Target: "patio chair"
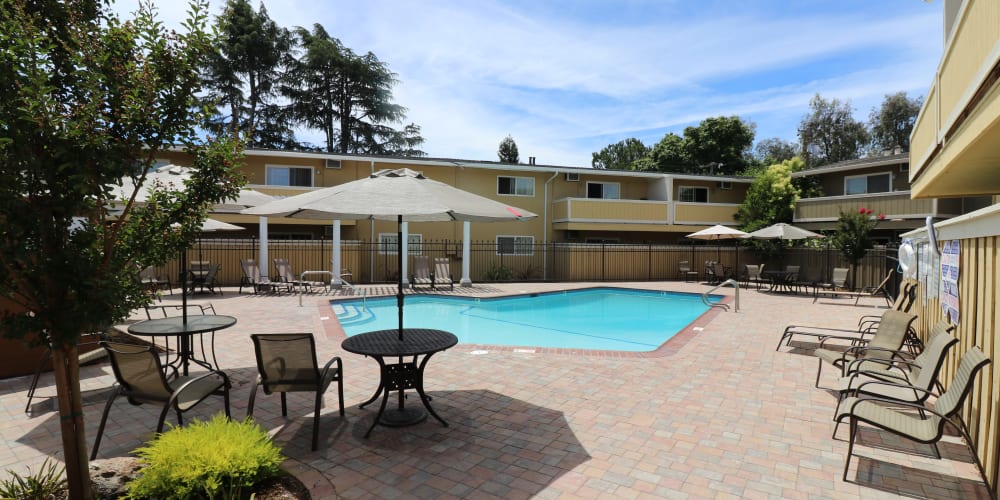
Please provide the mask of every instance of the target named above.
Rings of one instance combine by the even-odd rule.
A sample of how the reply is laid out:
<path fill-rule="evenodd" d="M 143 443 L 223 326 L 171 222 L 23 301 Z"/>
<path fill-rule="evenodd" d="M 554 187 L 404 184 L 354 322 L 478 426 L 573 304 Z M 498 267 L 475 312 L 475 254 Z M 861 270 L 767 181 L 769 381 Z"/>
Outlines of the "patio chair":
<path fill-rule="evenodd" d="M 725 267 L 722 263 L 716 261 L 713 265 L 713 273 L 714 283 L 718 284 L 730 278 L 731 278 L 731 271 Z"/>
<path fill-rule="evenodd" d="M 789 289 L 797 292 L 800 287 L 800 270 L 801 266 L 795 265 L 786 265 L 785 270 L 788 274 L 786 278 L 786 282 Z"/>
<path fill-rule="evenodd" d="M 932 332 L 921 354 L 909 361 L 902 358 L 906 355 L 901 352 L 897 353 L 897 359 L 887 360 L 863 359 L 851 364 L 848 370 L 849 375 L 840 379 L 837 388 L 839 395 L 837 408 L 834 413 L 834 419 L 839 415 L 840 405 L 846 397 L 856 397 L 863 395 L 911 403 L 924 403 L 932 394 L 938 382 L 938 375 L 948 352 L 959 340 L 950 333 L 955 328 L 944 321 L 939 321 L 932 328 Z M 835 436 L 840 423 L 838 420 L 833 432 Z"/>
<path fill-rule="evenodd" d="M 825 295 L 835 295 L 839 296 L 841 293 L 848 292 L 847 283 L 849 268 L 833 268 L 830 282 L 818 282 L 813 284 L 814 298 L 814 303 L 821 293 Z"/>
<path fill-rule="evenodd" d="M 941 459 L 937 443 L 943 436 L 946 424 L 951 424 L 973 449 L 972 455 L 982 474 L 983 468 L 967 428 L 958 416 L 965 399 L 972 390 L 979 371 L 990 363 L 990 359 L 977 347 L 973 347 L 964 353 L 948 389 L 935 402 L 932 409 L 923 404 L 889 400 L 874 396 L 847 397 L 843 402 L 841 413 L 837 416 L 838 421 L 848 419 L 850 427 L 849 445 L 844 467 L 843 480 L 847 482 L 847 475 L 858 431 L 858 424 L 862 422 L 914 441 L 932 445 L 936 458 Z M 891 404 L 894 408 L 886 407 L 886 403 Z"/>
<path fill-rule="evenodd" d="M 440 284 L 445 284 L 449 285 L 450 290 L 453 290 L 454 282 L 450 267 L 450 258 L 445 257 L 434 258 L 434 272 L 432 275 L 432 288 L 436 288 Z"/>
<path fill-rule="evenodd" d="M 344 416 L 343 373 L 341 359 L 333 356 L 320 370 L 318 366 L 314 336 L 310 333 L 294 333 L 290 334 L 252 334 L 259 375 L 253 384 L 248 405 L 247 416 L 253 417 L 255 398 L 258 386 L 262 386 L 265 394 L 280 392 L 282 416 L 287 418 L 286 392 L 315 392 L 315 402 L 312 435 L 312 451 L 317 450 L 320 409 L 323 402 L 323 395 L 333 381 L 337 381 L 340 415 Z"/>
<path fill-rule="evenodd" d="M 679 278 L 683 278 L 686 282 L 687 281 L 697 280 L 698 272 L 691 269 L 688 261 L 684 260 L 678 262 L 678 270 Z"/>
<path fill-rule="evenodd" d="M 896 269 L 890 269 L 884 279 L 875 287 L 867 287 L 856 291 L 846 292 L 841 294 L 850 297 L 855 297 L 854 305 L 857 306 L 861 298 L 868 297 L 881 297 L 886 300 L 887 306 L 892 306 L 893 302 L 893 298 L 889 293 L 887 287 L 894 275 Z"/>
<path fill-rule="evenodd" d="M 320 287 L 325 289 L 327 285 L 320 281 L 313 281 L 298 279 L 293 271 L 288 259 L 280 258 L 275 258 L 273 261 L 279 276 L 279 281 L 289 285 L 292 292 L 297 287 L 301 288 L 307 291 L 311 291 L 313 286 Z"/>
<path fill-rule="evenodd" d="M 792 337 L 796 335 L 815 337 L 819 339 L 829 336 L 845 336 L 852 334 L 861 339 L 873 332 L 881 319 L 882 315 L 863 315 L 858 320 L 857 327 L 853 329 L 808 325 L 789 325 L 785 328 L 775 350 L 779 350 L 783 342 L 787 345 L 791 342 Z M 897 296 L 890 310 L 908 312 L 915 301 L 919 285 L 916 280 L 904 280 Z M 907 338 L 908 346 L 919 347 L 919 339 L 914 336 Z"/>
<path fill-rule="evenodd" d="M 753 283 L 759 291 L 762 282 L 764 282 L 760 274 L 763 266 L 748 264 L 744 266 L 743 278 L 744 286 L 748 287 Z"/>
<path fill-rule="evenodd" d="M 841 376 L 848 375 L 846 371 L 852 362 L 862 358 L 883 359 L 893 359 L 899 357 L 895 354 L 902 347 L 913 322 L 918 316 L 889 309 L 883 316 L 871 338 L 867 340 L 852 336 L 846 337 L 828 336 L 821 339 L 818 347 L 813 353 L 818 359 L 818 366 L 815 387 L 819 388 L 819 381 L 824 364 L 830 364 L 841 369 Z M 828 349 L 826 343 L 831 340 L 846 340 L 850 342 L 850 346 L 843 350 Z"/>
<path fill-rule="evenodd" d="M 157 293 L 160 289 L 165 289 L 172 294 L 172 285 L 169 279 L 162 279 L 157 276 L 155 266 L 148 266 L 139 273 L 140 282 L 144 287 L 148 289 L 151 294 L 156 295 L 158 299 L 162 300 Z"/>
<path fill-rule="evenodd" d="M 705 261 L 704 276 L 705 281 L 709 283 L 714 283 L 716 279 L 715 272 L 715 261 Z"/>
<path fill-rule="evenodd" d="M 276 291 L 282 287 L 287 291 L 291 291 L 293 285 L 286 283 L 276 282 L 262 276 L 260 269 L 255 259 L 241 259 L 240 262 L 243 275 L 241 279 L 240 285 L 238 293 L 242 293 L 242 288 L 246 286 L 250 287 L 253 291 L 256 294 L 263 290 L 270 291 Z"/>
<path fill-rule="evenodd" d="M 410 285 L 412 289 L 419 285 L 434 286 L 433 278 L 430 271 L 429 262 L 429 257 L 420 255 L 413 257 L 413 272 L 410 278 Z"/>
<path fill-rule="evenodd" d="M 230 417 L 229 391 L 230 383 L 224 372 L 213 370 L 194 376 L 179 376 L 168 380 L 155 348 L 151 346 L 102 341 L 101 344 L 109 355 L 116 382 L 104 408 L 90 459 L 96 459 L 109 412 L 115 399 L 122 395 L 133 405 L 149 404 L 160 405 L 162 409 L 157 422 L 156 433 L 162 433 L 166 414 L 171 408 L 177 412 L 178 425 L 183 425 L 182 413 L 192 408 L 211 395 L 221 395 L 224 399 L 225 416 Z"/>

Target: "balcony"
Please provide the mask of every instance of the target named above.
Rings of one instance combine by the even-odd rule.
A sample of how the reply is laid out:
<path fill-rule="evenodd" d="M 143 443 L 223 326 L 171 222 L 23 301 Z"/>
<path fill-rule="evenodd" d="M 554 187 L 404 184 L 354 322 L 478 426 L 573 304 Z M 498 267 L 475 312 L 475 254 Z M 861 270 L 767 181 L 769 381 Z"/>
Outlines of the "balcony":
<path fill-rule="evenodd" d="M 993 0 L 971 0 L 962 3 L 955 16 L 941 61 L 911 136 L 911 160 L 910 179 L 914 196 L 922 198 L 1000 193 L 1000 177 L 995 174 L 1000 161 L 1000 103 L 1000 31 L 1000 3 Z"/>
<path fill-rule="evenodd" d="M 628 200 L 565 198 L 552 203 L 552 223 L 559 229 L 590 230 L 668 231 L 689 231 L 693 225 L 710 225 L 720 223 L 733 223 L 738 204 L 691 203 L 644 200 Z"/>
<path fill-rule="evenodd" d="M 848 212 L 855 211 L 862 207 L 869 209 L 875 214 L 884 214 L 887 219 L 918 219 L 922 221 L 926 216 L 943 217 L 952 217 L 961 214 L 961 200 L 911 199 L 910 191 L 895 191 L 897 192 L 809 198 L 800 199 L 795 205 L 794 223 L 829 222 L 836 221 L 841 211 Z"/>

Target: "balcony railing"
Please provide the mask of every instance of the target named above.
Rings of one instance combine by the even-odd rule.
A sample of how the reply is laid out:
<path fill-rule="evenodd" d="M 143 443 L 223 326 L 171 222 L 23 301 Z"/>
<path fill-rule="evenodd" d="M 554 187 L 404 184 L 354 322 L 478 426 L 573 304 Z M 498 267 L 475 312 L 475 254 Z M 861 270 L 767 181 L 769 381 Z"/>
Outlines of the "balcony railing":
<path fill-rule="evenodd" d="M 670 203 L 665 201 L 633 200 L 564 198 L 553 202 L 553 222 L 582 222 L 605 223 L 640 224 L 669 224 L 670 216 Z"/>
<path fill-rule="evenodd" d="M 888 218 L 922 218 L 928 215 L 939 216 L 938 207 L 934 199 L 910 199 L 910 191 L 898 191 L 889 193 L 878 193 L 855 195 L 806 198 L 801 199 L 796 203 L 794 222 L 813 222 L 837 220 L 841 211 L 847 212 L 856 211 L 862 207 L 869 209 L 876 214 L 883 214 Z"/>

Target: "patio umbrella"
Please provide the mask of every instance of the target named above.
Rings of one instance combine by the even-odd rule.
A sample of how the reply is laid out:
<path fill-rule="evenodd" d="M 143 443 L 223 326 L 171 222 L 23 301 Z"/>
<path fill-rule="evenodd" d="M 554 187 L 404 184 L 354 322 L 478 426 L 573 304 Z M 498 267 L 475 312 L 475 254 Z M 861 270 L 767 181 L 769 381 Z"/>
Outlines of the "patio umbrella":
<path fill-rule="evenodd" d="M 382 170 L 362 179 L 285 198 L 244 210 L 240 213 L 253 215 L 316 219 L 361 220 L 397 220 L 398 269 L 402 270 L 402 222 L 464 221 L 475 222 L 493 222 L 523 220 L 537 217 L 536 214 L 483 197 L 425 177 L 422 173 L 404 168 L 393 170 Z M 398 277 L 397 301 L 399 338 L 403 337 L 403 279 L 401 271 Z"/>
<path fill-rule="evenodd" d="M 785 223 L 778 223 L 752 232 L 743 237 L 745 238 L 766 239 L 795 240 L 817 238 L 823 238 L 823 235 L 810 231 Z"/>
<path fill-rule="evenodd" d="M 717 224 L 711 227 L 686 235 L 687 238 L 705 240 L 712 240 L 733 239 L 740 239 L 745 237 L 748 233 L 729 227 Z M 720 249 L 717 258 L 721 258 L 721 247 Z"/>

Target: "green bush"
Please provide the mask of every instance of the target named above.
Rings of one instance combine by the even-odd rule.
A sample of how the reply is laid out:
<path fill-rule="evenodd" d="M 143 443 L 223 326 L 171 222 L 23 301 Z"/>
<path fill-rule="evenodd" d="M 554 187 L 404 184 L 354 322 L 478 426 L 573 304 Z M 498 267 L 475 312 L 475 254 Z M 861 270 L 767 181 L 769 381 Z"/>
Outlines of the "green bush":
<path fill-rule="evenodd" d="M 279 474 L 279 466 L 283 460 L 280 450 L 261 427 L 248 418 L 245 422 L 232 421 L 220 414 L 207 422 L 195 421 L 186 427 L 174 427 L 135 451 L 144 466 L 139 477 L 128 485 L 129 498 L 240 498 L 244 491 Z"/>
<path fill-rule="evenodd" d="M 511 268 L 494 263 L 485 271 L 485 281 L 491 281 L 495 282 L 504 281 L 510 281 L 513 277 L 513 272 Z"/>
<path fill-rule="evenodd" d="M 63 476 L 63 469 L 46 459 L 38 471 L 32 474 L 30 467 L 26 476 L 21 476 L 14 472 L 9 472 L 10 477 L 0 482 L 0 498 L 8 499 L 42 500 L 55 497 L 66 489 L 66 480 Z"/>

